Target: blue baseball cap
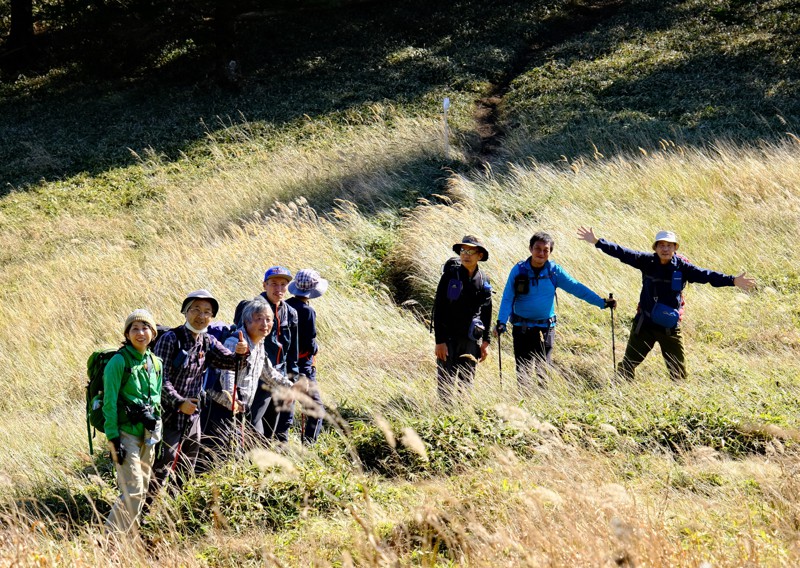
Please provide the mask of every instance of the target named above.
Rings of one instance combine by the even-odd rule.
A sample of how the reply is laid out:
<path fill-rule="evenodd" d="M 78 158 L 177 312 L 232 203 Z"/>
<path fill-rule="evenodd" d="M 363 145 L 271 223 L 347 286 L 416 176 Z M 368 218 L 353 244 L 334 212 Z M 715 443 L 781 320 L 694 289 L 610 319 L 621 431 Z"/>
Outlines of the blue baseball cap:
<path fill-rule="evenodd" d="M 271 266 L 265 273 L 264 278 L 264 282 L 268 281 L 271 278 L 276 277 L 280 277 L 284 278 L 288 281 L 292 281 L 292 275 L 290 271 L 286 268 L 282 266 Z"/>

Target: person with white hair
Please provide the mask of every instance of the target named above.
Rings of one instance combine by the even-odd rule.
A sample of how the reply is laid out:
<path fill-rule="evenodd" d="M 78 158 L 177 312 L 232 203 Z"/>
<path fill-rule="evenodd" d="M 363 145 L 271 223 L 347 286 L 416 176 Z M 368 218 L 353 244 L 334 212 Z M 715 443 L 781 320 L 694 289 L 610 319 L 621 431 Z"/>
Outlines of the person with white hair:
<path fill-rule="evenodd" d="M 654 252 L 636 251 L 595 236 L 593 229 L 581 226 L 577 232 L 578 238 L 588 242 L 605 253 L 642 272 L 642 286 L 638 305 L 623 359 L 618 366 L 617 372 L 626 379 L 633 380 L 636 367 L 641 363 L 657 342 L 660 346 L 667 368 L 674 381 L 686 379 L 685 353 L 680 325 L 683 314 L 683 291 L 687 283 L 710 284 L 715 287 L 736 286 L 748 292 L 756 286 L 755 279 L 747 277 L 745 272 L 735 276 L 697 267 L 677 252 L 679 245 L 678 238 L 675 232 L 665 230 L 657 232 L 652 247 Z"/>
<path fill-rule="evenodd" d="M 271 307 L 262 298 L 258 297 L 245 303 L 241 311 L 241 325 L 223 342 L 226 349 L 233 350 L 241 338 L 248 343 L 249 352 L 239 372 L 228 370 L 220 371 L 217 379 L 207 392 L 207 403 L 201 412 L 203 443 L 206 455 L 198 460 L 198 469 L 204 470 L 210 466 L 216 458 L 224 457 L 234 439 L 244 444 L 246 437 L 243 426 L 250 421 L 250 415 L 258 390 L 271 390 L 276 386 L 291 387 L 291 382 L 275 369 L 266 355 L 264 341 L 273 327 L 274 319 Z"/>

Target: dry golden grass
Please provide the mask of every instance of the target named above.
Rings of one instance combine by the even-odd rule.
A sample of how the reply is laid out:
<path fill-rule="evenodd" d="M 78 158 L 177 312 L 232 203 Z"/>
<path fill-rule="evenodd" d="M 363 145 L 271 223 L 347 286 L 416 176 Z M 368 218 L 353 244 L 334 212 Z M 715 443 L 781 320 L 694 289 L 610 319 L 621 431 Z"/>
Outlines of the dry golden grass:
<path fill-rule="evenodd" d="M 353 133 L 345 147 L 293 147 L 277 152 L 259 152 L 257 141 L 218 147 L 215 171 L 185 179 L 156 160 L 141 165 L 149 170 L 158 201 L 118 216 L 76 213 L 3 217 L 11 261 L 0 268 L 0 368 L 3 368 L 0 431 L 7 434 L 0 461 L 2 491 L 72 478 L 86 448 L 83 412 L 84 365 L 89 352 L 120 340 L 121 321 L 135 307 L 148 307 L 160 323 L 179 324 L 178 306 L 185 293 L 200 286 L 212 290 L 222 302 L 221 319 L 228 319 L 238 299 L 258 294 L 263 270 L 276 262 L 295 270 L 313 265 L 332 282 L 328 294 L 313 302 L 319 315 L 319 370 L 326 398 L 399 420 L 410 413 L 430 416 L 441 410 L 435 398 L 433 346 L 425 324 L 397 305 L 385 290 L 370 290 L 353 273 L 354 243 L 378 229 L 372 210 L 353 204 L 378 204 L 397 184 L 390 166 L 411 156 L 436 155 L 437 126 L 410 121 L 389 132 L 378 129 Z M 649 405 L 679 399 L 718 400 L 723 407 L 758 404 L 750 393 L 779 382 L 794 390 L 799 370 L 800 148 L 795 144 L 749 152 L 726 147 L 708 153 L 666 147 L 663 153 L 570 166 L 515 165 L 506 177 L 490 173 L 470 179 L 452 175 L 442 203 L 423 203 L 403 217 L 391 260 L 394 271 L 407 275 L 416 297 L 429 300 L 451 243 L 470 232 L 484 238 L 492 259 L 485 265 L 499 293 L 513 263 L 527 256 L 527 241 L 534 230 L 549 230 L 556 239 L 554 260 L 603 296 L 611 291 L 620 300 L 616 339 L 620 358 L 639 289 L 639 274 L 574 238 L 575 228 L 591 224 L 600 236 L 643 250 L 659 228 L 675 228 L 682 238 L 682 251 L 698 264 L 730 273 L 746 269 L 761 282 L 759 292 L 691 286 L 685 325 L 691 378 L 685 385 L 672 385 L 655 353 L 640 369 L 637 383 L 611 386 L 610 316 L 567 295 L 559 294 L 559 336 L 555 354 L 560 371 L 547 389 L 523 404 L 524 412 L 540 418 L 562 408 L 568 414 L 587 405 L 646 421 Z M 244 535 L 214 533 L 178 548 L 157 549 L 159 565 L 786 566 L 798 560 L 796 457 L 776 441 L 774 454 L 737 462 L 700 450 L 695 456 L 651 454 L 602 423 L 593 427 L 619 439 L 615 451 L 581 449 L 575 441 L 556 437 L 541 447 L 540 458 L 521 462 L 499 449 L 495 461 L 477 469 L 416 485 L 396 483 L 397 498 L 353 502 L 351 512 L 303 519 L 295 531 Z M 31 518 L 8 518 L 1 533 L 0 565 L 147 565 L 155 559 L 147 554 L 99 542 L 100 528 L 53 534 L 42 532 Z M 462 412 L 503 404 L 514 409 L 520 400 L 513 385 L 513 359 L 507 344 L 502 386 L 494 348 Z M 335 188 L 342 202 L 327 216 L 314 209 L 314 197 Z M 588 425 L 575 425 L 577 439 L 589 448 L 596 443 Z M 787 429 L 798 428 L 796 416 L 783 416 Z"/>

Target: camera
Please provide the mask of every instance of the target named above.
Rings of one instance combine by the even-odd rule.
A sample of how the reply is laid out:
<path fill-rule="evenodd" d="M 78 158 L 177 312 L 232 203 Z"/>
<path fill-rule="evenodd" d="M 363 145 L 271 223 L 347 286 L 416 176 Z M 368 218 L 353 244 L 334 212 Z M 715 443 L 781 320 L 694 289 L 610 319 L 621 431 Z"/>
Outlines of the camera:
<path fill-rule="evenodd" d="M 159 420 L 155 413 L 155 408 L 151 405 L 144 405 L 129 403 L 126 408 L 129 420 L 132 424 L 141 423 L 144 427 L 146 429 L 151 431 L 156 429 L 156 426 Z"/>

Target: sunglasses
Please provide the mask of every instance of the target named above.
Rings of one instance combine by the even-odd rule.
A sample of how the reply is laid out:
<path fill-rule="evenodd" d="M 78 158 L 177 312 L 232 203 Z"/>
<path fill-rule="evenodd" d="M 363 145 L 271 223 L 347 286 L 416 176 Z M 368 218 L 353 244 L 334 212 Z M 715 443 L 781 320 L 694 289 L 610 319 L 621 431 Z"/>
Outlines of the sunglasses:
<path fill-rule="evenodd" d="M 461 248 L 459 253 L 468 256 L 472 256 L 480 252 L 482 252 L 481 251 L 477 249 L 473 249 Z"/>

